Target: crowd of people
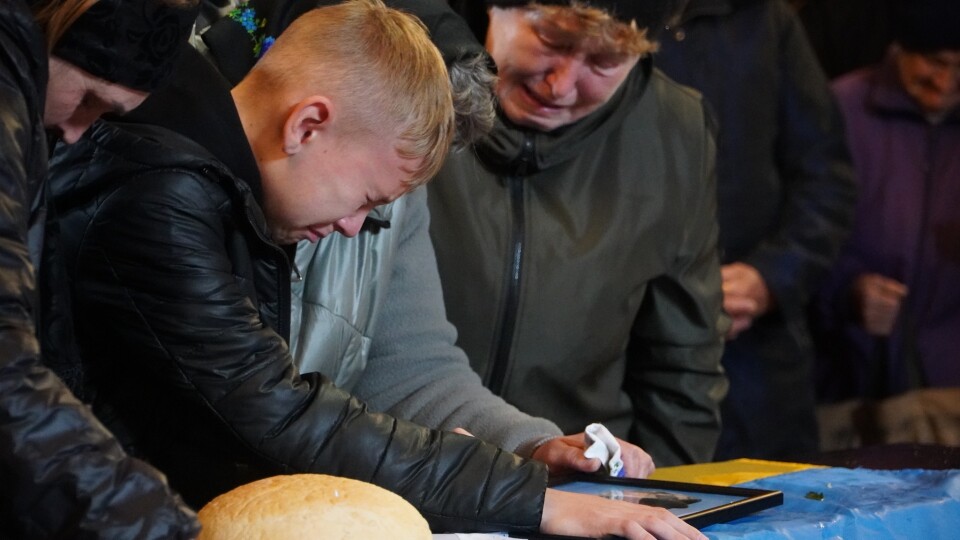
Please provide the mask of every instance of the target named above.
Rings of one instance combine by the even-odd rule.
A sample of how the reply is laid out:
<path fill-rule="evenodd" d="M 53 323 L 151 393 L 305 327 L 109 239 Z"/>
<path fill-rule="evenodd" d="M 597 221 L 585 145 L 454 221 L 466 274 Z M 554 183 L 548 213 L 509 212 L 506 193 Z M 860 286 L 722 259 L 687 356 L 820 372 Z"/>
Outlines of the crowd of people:
<path fill-rule="evenodd" d="M 931 387 L 960 392 L 960 181 L 960 5 L 951 0 L 892 0 L 881 17 L 884 57 L 827 65 L 834 23 L 862 9 L 847 3 L 716 0 L 11 0 L 0 3 L 0 476 L 0 538 L 195 538 L 201 527 L 193 510 L 240 484 L 279 474 L 321 473 L 363 480 L 397 493 L 419 510 L 434 532 L 535 532 L 584 537 L 703 538 L 701 533 L 665 509 L 549 489 L 548 476 L 564 472 L 602 473 L 605 463 L 585 457 L 585 426 L 602 422 L 619 442 L 626 476 L 644 478 L 657 467 L 743 457 L 796 460 L 821 448 L 817 409 L 840 400 L 879 400 Z"/>

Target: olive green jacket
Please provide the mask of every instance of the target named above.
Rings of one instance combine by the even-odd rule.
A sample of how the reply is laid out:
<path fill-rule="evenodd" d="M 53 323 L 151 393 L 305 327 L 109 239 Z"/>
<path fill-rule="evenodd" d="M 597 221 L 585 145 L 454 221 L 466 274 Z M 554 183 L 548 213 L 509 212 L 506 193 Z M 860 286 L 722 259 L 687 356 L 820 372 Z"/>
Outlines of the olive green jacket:
<path fill-rule="evenodd" d="M 646 60 L 640 62 L 610 101 L 585 119 L 546 134 L 502 124 L 474 150 L 452 155 L 429 189 L 432 238 L 435 244 L 449 319 L 459 328 L 459 343 L 486 384 L 524 412 L 554 420 L 564 432 L 578 432 L 591 422 L 604 422 L 616 435 L 643 446 L 660 466 L 710 460 L 719 432 L 719 402 L 728 387 L 720 363 L 726 319 L 723 313 L 717 244 L 714 137 L 711 123 L 698 94 L 669 80 Z"/>

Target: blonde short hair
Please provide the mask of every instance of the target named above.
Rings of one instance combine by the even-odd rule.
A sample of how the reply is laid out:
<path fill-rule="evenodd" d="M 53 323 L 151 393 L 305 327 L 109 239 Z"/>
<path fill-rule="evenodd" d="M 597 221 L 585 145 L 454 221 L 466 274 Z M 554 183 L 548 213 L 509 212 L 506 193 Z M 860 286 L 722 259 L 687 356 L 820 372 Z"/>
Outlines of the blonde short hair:
<path fill-rule="evenodd" d="M 281 35 L 248 75 L 260 83 L 276 89 L 302 88 L 307 92 L 332 92 L 343 105 L 340 110 L 349 118 L 348 124 L 359 131 L 376 134 L 391 129 L 383 136 L 393 136 L 399 139 L 395 149 L 401 157 L 418 161 L 420 165 L 412 170 L 411 187 L 424 183 L 437 173 L 448 151 L 454 132 L 454 115 L 450 83 L 444 62 L 422 23 L 413 16 L 387 7 L 379 0 L 351 0 L 343 3 L 314 9 L 296 19 Z"/>
<path fill-rule="evenodd" d="M 605 10 L 590 6 L 578 1 L 573 1 L 568 5 L 548 5 L 532 3 L 523 8 L 532 19 L 549 25 L 555 29 L 577 37 L 579 42 L 588 44 L 590 48 L 633 56 L 647 54 L 657 50 L 657 44 L 647 38 L 647 28 L 638 28 L 635 21 L 628 23 L 618 20 Z"/>

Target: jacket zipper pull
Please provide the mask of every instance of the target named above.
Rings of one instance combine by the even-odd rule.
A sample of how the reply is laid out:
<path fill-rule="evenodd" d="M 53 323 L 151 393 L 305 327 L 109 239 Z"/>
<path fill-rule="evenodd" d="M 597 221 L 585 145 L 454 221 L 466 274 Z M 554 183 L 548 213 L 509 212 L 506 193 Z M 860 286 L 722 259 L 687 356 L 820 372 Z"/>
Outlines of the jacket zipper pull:
<path fill-rule="evenodd" d="M 294 259 L 290 261 L 291 271 L 291 283 L 298 283 L 303 281 L 302 275 Z"/>

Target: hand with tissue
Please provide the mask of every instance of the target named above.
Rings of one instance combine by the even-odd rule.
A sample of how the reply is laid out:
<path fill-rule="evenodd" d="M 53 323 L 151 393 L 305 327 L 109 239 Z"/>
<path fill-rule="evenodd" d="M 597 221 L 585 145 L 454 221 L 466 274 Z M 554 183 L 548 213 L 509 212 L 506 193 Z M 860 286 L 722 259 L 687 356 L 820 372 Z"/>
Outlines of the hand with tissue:
<path fill-rule="evenodd" d="M 653 472 L 655 467 L 651 456 L 637 446 L 612 436 L 608 430 L 600 424 L 591 424 L 584 433 L 554 438 L 540 445 L 533 453 L 533 458 L 545 463 L 549 466 L 551 474 L 567 472 L 580 472 L 591 473 L 599 471 L 604 468 L 609 475 L 636 478 L 645 478 Z"/>

